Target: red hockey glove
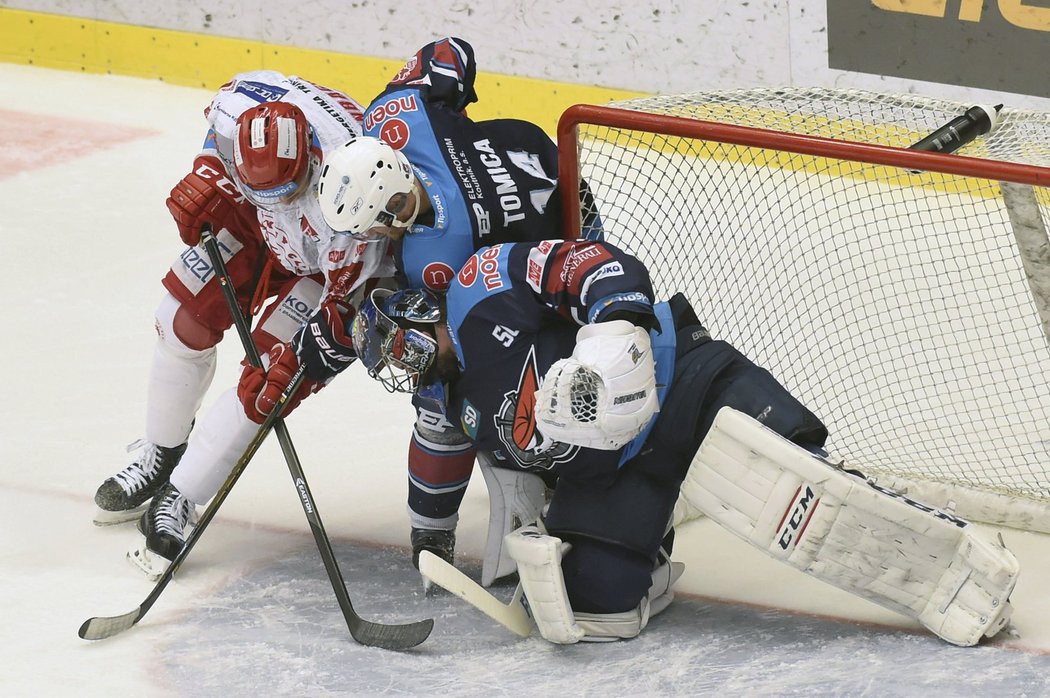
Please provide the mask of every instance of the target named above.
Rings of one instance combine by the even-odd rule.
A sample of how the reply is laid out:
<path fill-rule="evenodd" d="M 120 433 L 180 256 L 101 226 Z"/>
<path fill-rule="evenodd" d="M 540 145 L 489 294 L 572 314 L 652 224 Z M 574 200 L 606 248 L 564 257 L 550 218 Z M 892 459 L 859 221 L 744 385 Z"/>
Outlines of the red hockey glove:
<path fill-rule="evenodd" d="M 237 389 L 237 394 L 247 415 L 253 422 L 261 424 L 271 412 L 299 368 L 299 363 L 294 351 L 288 343 L 274 345 L 264 363 L 268 365 L 268 369 L 247 366 L 243 371 Z M 287 416 L 308 395 L 319 391 L 324 384 L 305 378 L 294 395 L 289 398 L 281 416 Z"/>
<path fill-rule="evenodd" d="M 230 228 L 243 224 L 244 217 L 255 218 L 254 208 L 239 194 L 218 160 L 210 156 L 200 156 L 195 160 L 193 171 L 184 177 L 172 190 L 166 204 L 176 223 L 182 240 L 188 245 L 195 246 L 200 242 L 200 230 L 203 223 L 210 223 L 216 232 L 225 226 Z"/>

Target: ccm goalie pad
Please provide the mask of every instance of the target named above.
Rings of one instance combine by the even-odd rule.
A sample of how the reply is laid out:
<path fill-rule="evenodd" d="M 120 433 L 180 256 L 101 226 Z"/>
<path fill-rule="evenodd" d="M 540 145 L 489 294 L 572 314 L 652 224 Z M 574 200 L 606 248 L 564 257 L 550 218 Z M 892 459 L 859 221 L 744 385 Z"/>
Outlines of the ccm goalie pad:
<path fill-rule="evenodd" d="M 1020 573 L 1016 557 L 1002 546 L 982 539 L 968 522 L 912 500 L 832 464 L 789 441 L 739 411 L 723 407 L 701 445 L 681 489 L 689 503 L 727 529 L 788 564 L 826 582 L 917 620 L 948 643 L 973 646 L 984 636 L 992 637 L 1007 625 L 1012 609 L 1008 600 Z"/>

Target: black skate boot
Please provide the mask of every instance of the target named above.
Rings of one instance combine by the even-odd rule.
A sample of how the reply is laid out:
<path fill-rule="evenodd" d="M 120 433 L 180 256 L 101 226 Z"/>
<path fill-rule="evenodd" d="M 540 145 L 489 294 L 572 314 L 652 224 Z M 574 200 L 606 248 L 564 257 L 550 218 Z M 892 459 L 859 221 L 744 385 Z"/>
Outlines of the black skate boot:
<path fill-rule="evenodd" d="M 423 549 L 432 553 L 450 564 L 453 564 L 455 540 L 455 530 L 442 530 L 413 528 L 411 532 L 411 540 L 413 551 L 412 561 L 415 568 L 419 569 L 419 556 Z"/>
<path fill-rule="evenodd" d="M 131 445 L 128 449 L 142 448 L 138 458 L 131 464 L 104 482 L 95 493 L 95 502 L 98 507 L 94 521 L 95 525 L 108 525 L 135 520 L 146 510 L 147 503 L 166 483 L 187 448 L 185 443 L 175 447 L 162 447 L 142 440 Z"/>
<path fill-rule="evenodd" d="M 184 547 L 187 526 L 196 522 L 196 507 L 184 497 L 174 485 L 167 483 L 154 497 L 147 510 L 139 520 L 137 528 L 144 537 L 144 542 L 129 550 L 128 558 L 149 576 L 154 579 L 158 578 Z"/>

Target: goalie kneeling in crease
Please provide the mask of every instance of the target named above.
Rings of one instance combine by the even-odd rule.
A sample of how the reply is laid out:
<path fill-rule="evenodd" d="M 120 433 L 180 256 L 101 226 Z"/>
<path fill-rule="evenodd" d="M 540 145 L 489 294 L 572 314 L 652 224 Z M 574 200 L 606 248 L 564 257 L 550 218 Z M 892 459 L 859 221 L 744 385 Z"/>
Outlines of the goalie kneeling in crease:
<path fill-rule="evenodd" d="M 1018 575 L 1016 559 L 1003 547 L 979 539 L 966 522 L 887 491 L 829 462 L 822 448 L 828 433 L 822 422 L 764 370 L 725 342 L 711 338 L 682 294 L 656 304 L 648 272 L 640 261 L 609 243 L 548 241 L 500 245 L 478 251 L 462 268 L 443 299 L 424 290 L 374 291 L 360 309 L 351 327 L 355 350 L 371 375 L 392 390 L 415 393 L 460 426 L 494 467 L 541 474 L 554 487 L 545 517 L 506 535 L 505 551 L 516 564 L 529 610 L 543 638 L 558 643 L 635 637 L 670 601 L 683 565 L 669 562 L 674 533 L 669 523 L 680 491 L 693 506 L 746 540 L 800 570 L 916 619 L 948 642 L 968 646 L 1003 629 L 1011 613 L 1008 598 Z"/>

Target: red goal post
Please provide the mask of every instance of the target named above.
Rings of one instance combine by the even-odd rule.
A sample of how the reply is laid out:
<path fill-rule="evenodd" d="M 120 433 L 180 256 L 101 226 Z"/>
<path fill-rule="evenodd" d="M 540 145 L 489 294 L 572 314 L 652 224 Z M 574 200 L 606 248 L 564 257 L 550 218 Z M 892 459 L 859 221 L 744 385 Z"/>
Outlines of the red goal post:
<path fill-rule="evenodd" d="M 770 370 L 829 425 L 832 451 L 879 481 L 968 518 L 1050 532 L 1050 244 L 1050 114 L 1004 109 L 997 128 L 954 155 L 908 150 L 908 146 L 963 112 L 969 105 L 906 95 L 819 89 L 759 89 L 646 98 L 605 106 L 577 105 L 564 112 L 557 129 L 562 182 L 586 181 L 608 240 L 634 252 L 649 265 L 659 297 L 684 291 L 709 329 Z M 577 237 L 584 216 L 575 187 L 561 187 L 567 237 Z"/>

